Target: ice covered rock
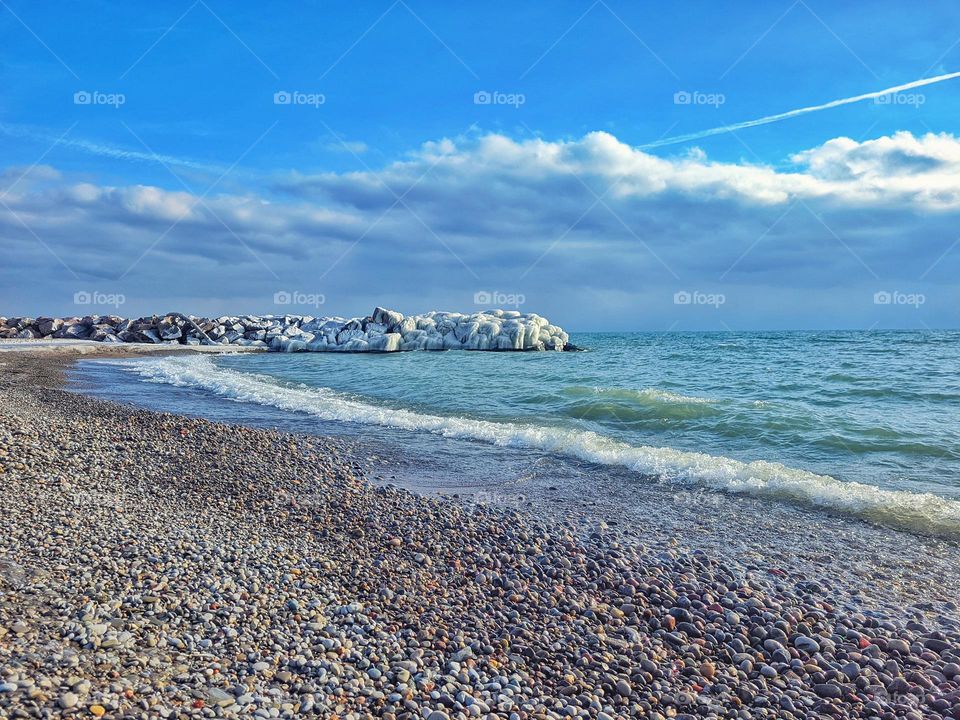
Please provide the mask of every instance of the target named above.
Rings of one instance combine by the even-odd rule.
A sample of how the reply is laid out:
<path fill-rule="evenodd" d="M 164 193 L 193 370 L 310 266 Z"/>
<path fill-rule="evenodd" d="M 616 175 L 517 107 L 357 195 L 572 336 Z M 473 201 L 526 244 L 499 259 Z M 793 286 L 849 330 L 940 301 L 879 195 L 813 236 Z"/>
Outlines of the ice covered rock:
<path fill-rule="evenodd" d="M 90 327 L 80 322 L 74 322 L 70 324 L 65 324 L 59 329 L 53 333 L 53 337 L 58 339 L 62 338 L 67 339 L 84 339 L 88 337 Z"/>
<path fill-rule="evenodd" d="M 401 349 L 402 337 L 399 333 L 383 333 L 370 338 L 368 342 L 369 350 L 373 352 L 394 352 Z"/>
<path fill-rule="evenodd" d="M 371 316 L 372 321 L 387 326 L 398 324 L 404 320 L 404 316 L 399 312 L 388 310 L 378 306 L 374 311 Z"/>
<path fill-rule="evenodd" d="M 285 318 L 281 338 L 271 337 L 271 330 L 266 333 L 272 349 L 284 351 L 345 352 L 380 352 L 458 350 L 483 351 L 523 351 L 564 350 L 569 346 L 567 334 L 541 316 L 532 313 L 524 315 L 518 311 L 494 310 L 467 315 L 461 313 L 434 311 L 421 316 L 407 316 L 378 306 L 370 316 L 363 318 L 305 318 L 298 329 L 293 318 Z M 290 339 L 306 341 L 305 345 Z"/>
<path fill-rule="evenodd" d="M 180 338 L 182 334 L 181 328 L 175 319 L 169 316 L 162 319 L 157 327 L 157 332 L 163 340 L 168 340 Z"/>
<path fill-rule="evenodd" d="M 320 317 L 293 315 L 252 315 L 197 318 L 177 313 L 133 319 L 126 319 L 111 315 L 61 318 L 0 317 L 0 338 L 20 337 L 26 339 L 43 337 L 87 339 L 103 342 L 131 342 L 192 346 L 206 344 L 231 345 L 287 352 L 379 352 L 459 350 L 478 351 L 556 351 L 578 349 L 570 345 L 568 334 L 539 315 L 511 310 L 491 310 L 469 314 L 439 311 L 409 316 L 378 306 L 369 316 L 358 318 Z"/>

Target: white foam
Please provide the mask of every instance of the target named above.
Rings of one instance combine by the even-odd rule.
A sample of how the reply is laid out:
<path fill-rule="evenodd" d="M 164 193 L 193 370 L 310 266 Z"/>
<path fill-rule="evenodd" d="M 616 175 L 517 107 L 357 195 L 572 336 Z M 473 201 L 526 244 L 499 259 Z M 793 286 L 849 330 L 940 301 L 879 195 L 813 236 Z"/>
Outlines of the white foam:
<path fill-rule="evenodd" d="M 217 367 L 208 356 L 150 358 L 125 366 L 148 381 L 198 388 L 234 401 L 256 403 L 309 414 L 325 420 L 351 422 L 439 434 L 446 437 L 482 441 L 497 445 L 538 449 L 604 465 L 625 467 L 636 472 L 669 480 L 691 482 L 715 490 L 790 501 L 853 514 L 893 526 L 937 535 L 960 536 L 960 502 L 928 493 L 890 490 L 862 483 L 844 481 L 766 461 L 744 462 L 725 457 L 674 449 L 631 445 L 587 430 L 427 414 L 404 409 L 384 407 L 350 397 L 327 388 L 285 387 L 271 378 Z"/>
<path fill-rule="evenodd" d="M 711 404 L 716 402 L 715 400 L 696 396 L 690 396 L 659 389 L 655 388 L 646 388 L 638 392 L 642 396 L 647 397 L 660 402 L 682 404 Z"/>
<path fill-rule="evenodd" d="M 616 388 L 593 387 L 589 388 L 576 386 L 568 389 L 568 393 L 574 395 L 595 395 L 599 397 L 609 397 L 615 399 L 621 399 L 646 404 L 708 405 L 718 402 L 710 398 L 685 395 L 653 387 L 644 388 L 639 390 Z"/>

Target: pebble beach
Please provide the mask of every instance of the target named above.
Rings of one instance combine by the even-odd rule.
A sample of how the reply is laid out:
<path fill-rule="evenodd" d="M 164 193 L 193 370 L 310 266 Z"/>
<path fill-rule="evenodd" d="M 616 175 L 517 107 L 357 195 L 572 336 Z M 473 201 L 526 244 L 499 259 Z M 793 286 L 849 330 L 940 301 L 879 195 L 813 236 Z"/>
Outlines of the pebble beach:
<path fill-rule="evenodd" d="M 960 635 L 950 626 L 848 611 L 833 604 L 813 582 L 800 591 L 773 573 L 748 570 L 707 549 L 637 544 L 602 523 L 589 525 L 526 511 L 426 496 L 366 481 L 367 467 L 337 439 L 258 429 L 136 409 L 65 391 L 63 371 L 74 360 L 67 354 L 9 352 L 0 356 L 0 481 L 3 491 L 0 543 L 0 717 L 279 717 L 452 719 L 611 718 L 960 718 Z"/>

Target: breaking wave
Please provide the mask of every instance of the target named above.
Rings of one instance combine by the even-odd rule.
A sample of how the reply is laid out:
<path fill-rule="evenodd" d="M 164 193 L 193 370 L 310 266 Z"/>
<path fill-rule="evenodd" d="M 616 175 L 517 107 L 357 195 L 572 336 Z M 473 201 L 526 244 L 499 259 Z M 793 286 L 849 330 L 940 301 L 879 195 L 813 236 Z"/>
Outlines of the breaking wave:
<path fill-rule="evenodd" d="M 691 483 L 713 490 L 790 502 L 854 515 L 873 522 L 920 533 L 960 538 L 960 502 L 932 494 L 886 489 L 862 483 L 845 481 L 768 461 L 745 462 L 726 457 L 669 448 L 629 444 L 592 431 L 531 423 L 496 422 L 480 418 L 425 413 L 403 408 L 389 407 L 327 388 L 285 385 L 268 376 L 219 367 L 207 356 L 152 358 L 122 365 L 147 381 L 203 390 L 233 401 L 258 404 L 308 414 L 324 420 L 367 424 L 512 447 L 537 449 L 601 465 L 620 467 L 668 481 Z M 632 402 L 708 406 L 714 401 L 649 389 L 637 391 L 570 388 L 571 394 L 606 396 L 626 393 Z"/>

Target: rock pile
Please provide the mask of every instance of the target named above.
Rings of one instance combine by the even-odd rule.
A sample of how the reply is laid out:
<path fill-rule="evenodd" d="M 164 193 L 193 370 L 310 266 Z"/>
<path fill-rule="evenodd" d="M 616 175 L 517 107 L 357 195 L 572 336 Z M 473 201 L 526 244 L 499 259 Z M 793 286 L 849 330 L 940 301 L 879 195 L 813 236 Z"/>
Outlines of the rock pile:
<path fill-rule="evenodd" d="M 215 318 L 197 318 L 176 313 L 135 319 L 126 319 L 112 315 L 60 318 L 0 317 L 0 339 L 82 339 L 114 343 L 134 343 L 204 345 L 218 344 L 251 347 L 277 351 L 390 352 L 420 350 L 557 351 L 577 349 L 569 343 L 568 334 L 539 315 L 506 310 L 493 310 L 471 314 L 432 311 L 423 315 L 405 316 L 398 312 L 377 307 L 370 316 L 361 318 L 315 317 L 305 315 L 223 316 Z"/>

